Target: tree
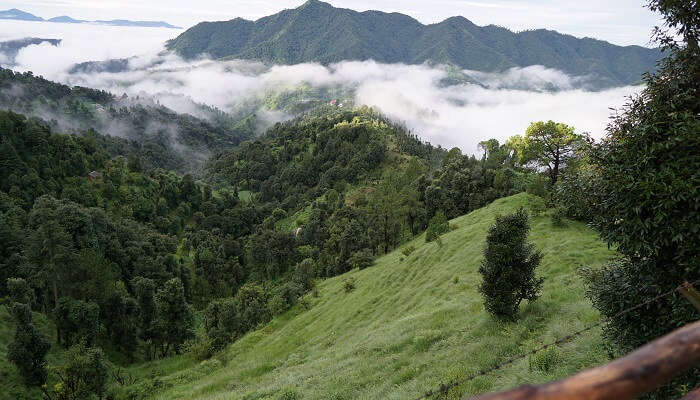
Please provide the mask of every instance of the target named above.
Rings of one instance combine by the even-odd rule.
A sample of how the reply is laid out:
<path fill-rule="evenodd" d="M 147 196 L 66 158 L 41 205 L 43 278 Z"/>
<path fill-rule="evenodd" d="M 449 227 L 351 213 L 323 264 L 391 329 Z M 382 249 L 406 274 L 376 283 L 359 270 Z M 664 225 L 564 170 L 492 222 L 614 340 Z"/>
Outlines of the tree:
<path fill-rule="evenodd" d="M 533 122 L 527 129 L 524 137 L 519 135 L 509 138 L 508 145 L 517 151 L 519 162 L 524 165 L 532 162 L 535 166 L 546 168 L 552 185 L 556 183 L 561 169 L 575 150 L 582 137 L 574 132 L 574 128 L 565 124 L 551 121 L 544 122 Z"/>
<path fill-rule="evenodd" d="M 31 306 L 34 301 L 34 292 L 27 282 L 27 281 L 21 278 L 7 278 L 7 286 L 11 301 L 17 303 L 28 304 L 31 308 Z"/>
<path fill-rule="evenodd" d="M 14 303 L 11 309 L 11 311 L 15 324 L 15 333 L 13 341 L 7 346 L 7 359 L 17 367 L 26 384 L 41 386 L 46 382 L 47 374 L 45 357 L 50 347 L 49 343 L 33 324 L 30 307 L 26 304 Z"/>
<path fill-rule="evenodd" d="M 231 298 L 212 300 L 204 311 L 204 320 L 205 330 L 210 341 L 213 350 L 216 351 L 223 349 L 226 345 L 234 340 L 241 330 L 240 325 L 240 319 L 235 299 Z"/>
<path fill-rule="evenodd" d="M 161 348 L 161 355 L 166 356 L 172 348 L 179 352 L 179 347 L 186 341 L 194 336 L 193 326 L 194 322 L 192 308 L 186 303 L 183 285 L 179 278 L 173 278 L 165 283 L 155 296 L 156 314 L 156 339 Z"/>
<path fill-rule="evenodd" d="M 436 239 L 443 234 L 449 232 L 449 223 L 445 215 L 442 211 L 438 211 L 431 219 L 429 223 L 428 227 L 426 231 L 426 242 L 430 242 Z"/>
<path fill-rule="evenodd" d="M 534 250 L 534 246 L 526 241 L 530 229 L 528 215 L 522 208 L 515 213 L 509 215 L 496 217 L 495 223 L 490 227 L 484 251 L 484 258 L 479 269 L 483 279 L 479 289 L 484 298 L 485 307 L 488 312 L 497 317 L 508 319 L 516 319 L 520 303 L 525 299 L 531 302 L 538 298 L 543 280 L 535 276 L 535 270 L 542 258 L 542 254 Z"/>
<path fill-rule="evenodd" d="M 237 313 L 240 319 L 239 332 L 240 335 L 254 328 L 260 323 L 269 321 L 271 317 L 270 311 L 268 307 L 268 295 L 262 286 L 254 284 L 246 284 L 240 288 L 238 292 L 234 298 L 236 303 Z"/>
<path fill-rule="evenodd" d="M 98 305 L 92 302 L 86 302 L 68 297 L 63 297 L 59 299 L 58 305 L 54 310 L 54 319 L 58 330 L 63 333 L 63 345 L 68 346 L 81 342 L 91 345 L 95 340 L 99 332 L 99 318 L 100 310 Z"/>
<path fill-rule="evenodd" d="M 56 374 L 59 378 L 60 384 L 56 386 L 53 398 L 60 400 L 84 399 L 87 400 L 97 398 L 101 400 L 105 396 L 108 377 L 108 368 L 106 359 L 101 349 L 88 347 L 81 343 L 73 346 L 66 352 L 65 359 L 62 365 L 55 369 Z"/>
<path fill-rule="evenodd" d="M 661 13 L 670 32 L 656 28 L 656 40 L 665 50 L 667 57 L 660 62 L 656 73 L 644 76 L 646 87 L 638 96 L 634 96 L 609 124 L 607 136 L 593 150 L 591 159 L 596 176 L 594 217 L 593 224 L 604 240 L 615 246 L 622 257 L 591 277 L 591 297 L 603 316 L 611 319 L 604 332 L 618 354 L 626 353 L 678 327 L 697 320 L 697 312 L 680 296 L 669 296 L 642 307 L 634 312 L 619 316 L 620 311 L 673 289 L 686 280 L 692 281 L 700 276 L 700 247 L 697 240 L 700 229 L 700 133 L 700 50 L 697 43 L 700 38 L 700 5 L 697 1 L 667 0 L 651 0 L 648 7 Z M 653 395 L 662 398 L 679 398 L 682 384 L 691 388 L 700 384 L 700 376 L 695 368 Z"/>

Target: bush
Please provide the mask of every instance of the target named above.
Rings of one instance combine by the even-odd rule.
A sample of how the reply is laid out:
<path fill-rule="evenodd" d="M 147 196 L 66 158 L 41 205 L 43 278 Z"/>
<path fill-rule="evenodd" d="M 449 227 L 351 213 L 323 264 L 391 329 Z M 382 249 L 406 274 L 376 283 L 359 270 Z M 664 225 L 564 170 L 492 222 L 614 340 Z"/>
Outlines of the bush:
<path fill-rule="evenodd" d="M 198 337 L 195 339 L 189 340 L 183 344 L 183 351 L 186 353 L 191 355 L 196 361 L 202 361 L 210 358 L 218 351 L 224 347 L 227 343 L 222 345 L 219 342 L 218 347 L 214 340 L 209 337 Z"/>
<path fill-rule="evenodd" d="M 565 209 L 561 207 L 556 207 L 553 211 L 551 216 L 551 220 L 552 224 L 556 227 L 560 227 L 565 226 L 565 222 L 564 220 L 566 213 Z"/>
<path fill-rule="evenodd" d="M 540 263 L 542 256 L 531 244 L 527 243 L 527 237 L 530 229 L 528 216 L 522 208 L 517 212 L 509 215 L 496 217 L 495 224 L 490 227 L 484 252 L 484 258 L 479 269 L 483 279 L 479 289 L 483 296 L 486 310 L 496 317 L 508 319 L 515 319 L 522 300 L 534 301 L 538 298 L 542 283 L 542 279 L 535 278 L 535 269 Z"/>
<path fill-rule="evenodd" d="M 345 292 L 348 293 L 352 291 L 356 288 L 356 279 L 353 277 L 348 277 L 343 280 L 343 287 Z"/>
<path fill-rule="evenodd" d="M 401 251 L 402 254 L 407 257 L 415 251 L 415 246 L 411 245 L 404 247 Z"/>
<path fill-rule="evenodd" d="M 538 370 L 544 372 L 548 372 L 552 371 L 555 366 L 561 359 L 560 352 L 556 346 L 551 346 L 534 354 L 529 357 L 529 371 Z"/>
<path fill-rule="evenodd" d="M 435 240 L 443 234 L 449 232 L 449 224 L 445 215 L 442 211 L 438 211 L 431 219 L 429 223 L 428 227 L 426 231 L 426 242 L 430 242 Z"/>

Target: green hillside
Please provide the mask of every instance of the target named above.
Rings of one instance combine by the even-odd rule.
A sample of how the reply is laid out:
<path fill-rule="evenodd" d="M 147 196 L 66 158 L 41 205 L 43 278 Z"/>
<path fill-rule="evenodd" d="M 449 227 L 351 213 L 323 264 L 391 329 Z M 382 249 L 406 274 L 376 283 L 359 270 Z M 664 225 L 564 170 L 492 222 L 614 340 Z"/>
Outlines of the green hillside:
<path fill-rule="evenodd" d="M 381 257 L 374 266 L 325 280 L 318 285 L 318 297 L 308 294 L 304 302 L 256 331 L 245 336 L 212 359 L 199 363 L 184 355 L 135 367 L 130 370 L 139 382 L 120 389 L 124 398 L 189 399 L 349 399 L 353 398 L 402 399 L 415 397 L 445 381 L 459 378 L 595 322 L 599 317 L 584 296 L 584 286 L 576 271 L 578 265 L 598 267 L 614 254 L 584 224 L 568 221 L 561 227 L 554 227 L 547 215 L 532 218 L 531 240 L 545 255 L 538 272 L 545 280 L 542 296 L 536 303 L 521 306 L 521 319 L 515 323 L 496 322 L 484 312 L 481 298 L 476 289 L 481 279 L 477 271 L 487 230 L 496 215 L 514 211 L 521 206 L 539 208 L 542 200 L 526 193 L 498 200 L 486 207 L 451 221 L 454 230 L 442 236 L 442 244 L 426 243 L 422 235 L 393 252 Z M 563 346 L 550 355 L 555 364 L 550 371 L 542 371 L 525 359 L 499 372 L 473 381 L 460 389 L 462 394 L 471 394 L 511 387 L 518 384 L 543 382 L 562 377 L 607 360 L 600 336 L 597 330 Z M 355 278 L 356 289 L 348 293 L 343 289 L 345 280 Z"/>
<path fill-rule="evenodd" d="M 643 71 L 654 70 L 656 61 L 660 56 L 659 50 L 635 46 L 617 46 L 604 41 L 587 38 L 582 39 L 542 29 L 515 33 L 507 29 L 491 25 L 480 27 L 463 17 L 453 17 L 436 24 L 425 25 L 404 14 L 374 11 L 358 12 L 348 9 L 335 8 L 324 2 L 310 0 L 298 8 L 284 11 L 253 21 L 238 18 L 230 21 L 203 22 L 191 28 L 167 43 L 167 47 L 188 58 L 207 54 L 215 58 L 250 59 L 273 63 L 291 64 L 310 62 L 329 64 L 346 60 L 374 60 L 380 62 L 418 64 L 429 62 L 450 64 L 465 69 L 484 71 L 502 71 L 509 68 L 542 65 L 579 76 L 591 75 L 595 86 L 606 87 L 640 82 Z"/>

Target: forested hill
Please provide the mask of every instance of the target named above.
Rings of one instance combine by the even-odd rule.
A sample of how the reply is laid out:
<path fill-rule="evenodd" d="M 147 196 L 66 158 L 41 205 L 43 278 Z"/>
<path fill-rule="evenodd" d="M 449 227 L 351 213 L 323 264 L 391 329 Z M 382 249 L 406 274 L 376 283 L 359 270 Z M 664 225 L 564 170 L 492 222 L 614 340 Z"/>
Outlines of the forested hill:
<path fill-rule="evenodd" d="M 358 12 L 348 9 L 335 8 L 328 4 L 317 0 L 311 0 L 298 8 L 287 10 L 253 21 L 238 18 L 230 21 L 204 22 L 194 26 L 167 43 L 167 47 L 188 58 L 206 54 L 216 58 L 230 58 L 251 59 L 274 63 L 293 64 L 305 62 L 317 62 L 328 64 L 345 60 L 375 60 L 379 62 L 418 64 L 426 62 L 447 63 L 466 69 L 485 71 L 500 71 L 513 67 L 540 65 L 561 70 L 572 75 L 594 75 L 598 87 L 638 83 L 643 72 L 654 69 L 655 63 L 660 57 L 660 50 L 634 46 L 621 47 L 603 41 L 587 38 L 582 39 L 542 29 L 515 33 L 505 28 L 491 25 L 480 27 L 463 17 L 453 17 L 436 24 L 424 25 L 407 15 L 374 11 Z"/>
<path fill-rule="evenodd" d="M 54 128 L 63 133 L 76 133 L 91 129 L 108 136 L 99 136 L 110 155 L 139 156 L 147 167 L 163 168 L 183 172 L 195 170 L 210 154 L 228 149 L 253 136 L 253 128 L 234 119 L 222 111 L 203 105 L 196 105 L 198 116 L 177 113 L 151 99 L 116 96 L 108 92 L 82 87 L 71 87 L 34 76 L 31 72 L 19 73 L 0 68 L 0 109 L 7 109 L 45 120 Z"/>

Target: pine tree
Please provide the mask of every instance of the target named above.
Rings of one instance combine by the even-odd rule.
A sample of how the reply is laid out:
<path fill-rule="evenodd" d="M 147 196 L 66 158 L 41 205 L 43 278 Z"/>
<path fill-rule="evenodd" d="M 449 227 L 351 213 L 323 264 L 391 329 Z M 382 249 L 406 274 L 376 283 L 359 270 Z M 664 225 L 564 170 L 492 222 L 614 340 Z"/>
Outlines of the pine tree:
<path fill-rule="evenodd" d="M 483 277 L 483 281 L 479 289 L 483 296 L 486 310 L 496 317 L 508 319 L 516 319 L 520 303 L 525 299 L 532 302 L 538 298 L 543 280 L 535 276 L 535 269 L 540 263 L 542 254 L 534 249 L 534 245 L 527 243 L 527 237 L 530 229 L 528 215 L 522 208 L 515 213 L 504 216 L 497 216 L 495 224 L 489 229 L 483 260 L 479 270 Z"/>

